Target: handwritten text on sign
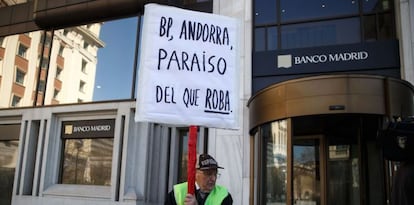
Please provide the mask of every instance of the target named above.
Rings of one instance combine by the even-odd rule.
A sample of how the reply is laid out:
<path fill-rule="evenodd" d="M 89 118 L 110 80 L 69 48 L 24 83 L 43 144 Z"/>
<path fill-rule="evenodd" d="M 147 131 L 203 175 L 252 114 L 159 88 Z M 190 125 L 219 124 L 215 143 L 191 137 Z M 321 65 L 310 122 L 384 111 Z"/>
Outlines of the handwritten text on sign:
<path fill-rule="evenodd" d="M 185 125 L 196 125 L 212 127 L 238 129 L 239 79 L 237 70 L 238 44 L 237 34 L 238 30 L 238 22 L 233 18 L 154 4 L 145 5 L 139 72 L 136 121 L 145 121 Z"/>

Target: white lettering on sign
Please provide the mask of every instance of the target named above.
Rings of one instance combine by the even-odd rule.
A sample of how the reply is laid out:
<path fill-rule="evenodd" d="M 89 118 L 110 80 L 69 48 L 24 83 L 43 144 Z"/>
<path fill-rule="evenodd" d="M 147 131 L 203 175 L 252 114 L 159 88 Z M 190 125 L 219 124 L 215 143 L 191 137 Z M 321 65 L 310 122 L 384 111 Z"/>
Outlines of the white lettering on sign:
<path fill-rule="evenodd" d="M 316 63 L 321 63 L 326 62 L 328 58 L 327 57 L 326 55 L 315 55 L 311 56 L 306 56 L 294 57 L 294 62 L 297 66 L 299 64 Z"/>
<path fill-rule="evenodd" d="M 361 52 L 354 52 L 346 53 L 330 54 L 329 56 L 329 60 L 332 61 L 347 61 L 360 60 L 364 60 L 368 58 L 368 52 L 363 51 Z"/>
<path fill-rule="evenodd" d="M 195 125 L 220 128 L 238 129 L 239 95 L 239 39 L 240 21 L 233 18 L 211 14 L 155 4 L 147 4 L 145 7 L 138 79 L 136 121 L 142 121 L 173 124 L 178 125 Z"/>
<path fill-rule="evenodd" d="M 73 131 L 74 133 L 78 132 L 82 132 L 99 131 L 109 131 L 111 130 L 111 126 L 109 125 L 96 125 L 92 126 L 75 126 L 73 127 Z"/>
<path fill-rule="evenodd" d="M 294 59 L 294 63 L 295 65 L 306 64 L 313 63 L 311 64 L 316 64 L 330 62 L 340 62 L 349 61 L 364 60 L 368 58 L 369 57 L 368 52 L 364 51 L 359 51 L 361 52 L 350 52 L 342 53 L 328 54 L 314 55 L 296 56 L 292 59 Z"/>
<path fill-rule="evenodd" d="M 184 20 L 182 23 L 180 36 L 179 37 L 180 39 L 200 41 L 200 40 L 204 42 L 208 42 L 221 45 L 226 44 L 224 45 L 229 45 L 229 37 L 228 28 L 226 27 L 222 28 L 219 26 L 211 24 L 210 25 L 205 23 L 203 24 L 199 22 L 189 21 Z"/>
<path fill-rule="evenodd" d="M 227 64 L 225 58 L 213 55 L 207 56 L 205 52 L 201 54 L 193 53 L 188 53 L 185 51 L 178 52 L 175 50 L 170 51 L 170 52 L 160 47 L 158 57 L 158 70 L 164 69 L 168 70 L 172 69 L 186 71 L 194 71 L 210 73 L 217 73 L 221 75 L 225 75 Z"/>

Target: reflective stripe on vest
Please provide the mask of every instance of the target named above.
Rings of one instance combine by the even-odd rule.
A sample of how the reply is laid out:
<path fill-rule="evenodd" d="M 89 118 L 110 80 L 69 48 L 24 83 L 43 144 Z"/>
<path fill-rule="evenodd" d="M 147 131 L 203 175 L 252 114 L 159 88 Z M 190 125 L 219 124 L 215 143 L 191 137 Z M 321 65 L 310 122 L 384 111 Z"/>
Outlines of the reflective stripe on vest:
<path fill-rule="evenodd" d="M 216 205 L 221 204 L 223 200 L 227 197 L 228 193 L 227 189 L 225 187 L 218 185 L 216 185 L 212 191 L 210 193 L 207 198 L 205 202 L 205 205 Z M 185 197 L 187 193 L 187 182 L 183 182 L 185 183 L 178 184 L 174 186 L 174 194 L 177 205 L 183 205 L 184 203 Z"/>

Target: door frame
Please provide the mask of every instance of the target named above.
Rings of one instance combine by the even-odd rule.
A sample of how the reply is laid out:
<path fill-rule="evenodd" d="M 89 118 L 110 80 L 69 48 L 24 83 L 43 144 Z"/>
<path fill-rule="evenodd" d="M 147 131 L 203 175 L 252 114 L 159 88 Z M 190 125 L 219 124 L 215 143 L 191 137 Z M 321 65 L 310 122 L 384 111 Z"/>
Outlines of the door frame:
<path fill-rule="evenodd" d="M 291 165 L 289 167 L 291 175 L 289 182 L 290 182 L 292 189 L 291 187 L 290 201 L 292 205 L 294 205 L 294 188 L 293 181 L 294 183 L 293 174 L 293 156 L 294 158 L 293 152 L 294 140 L 296 140 L 317 139 L 319 142 L 319 153 L 320 171 L 319 175 L 320 179 L 320 205 L 325 205 L 327 204 L 326 191 L 326 186 L 327 188 L 326 181 L 326 169 L 327 171 L 326 162 L 327 159 L 326 154 L 327 154 L 326 149 L 326 139 L 325 135 L 321 134 L 317 134 L 319 135 L 307 135 L 295 136 L 291 135 L 291 140 L 292 138 L 291 145 L 288 146 L 291 147 L 291 157 L 289 161 L 291 161 Z"/>

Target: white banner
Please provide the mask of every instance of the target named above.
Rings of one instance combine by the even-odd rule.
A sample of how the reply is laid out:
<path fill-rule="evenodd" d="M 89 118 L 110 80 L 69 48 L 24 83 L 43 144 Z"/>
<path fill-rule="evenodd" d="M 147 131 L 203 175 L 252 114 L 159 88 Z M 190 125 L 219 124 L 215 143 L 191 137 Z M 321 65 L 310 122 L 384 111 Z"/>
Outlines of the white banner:
<path fill-rule="evenodd" d="M 136 113 L 135 120 L 180 125 L 194 125 L 221 128 L 238 129 L 239 97 L 239 63 L 239 42 L 238 35 L 240 22 L 236 19 L 218 15 L 187 10 L 155 4 L 145 4 L 140 55 L 138 81 Z"/>

